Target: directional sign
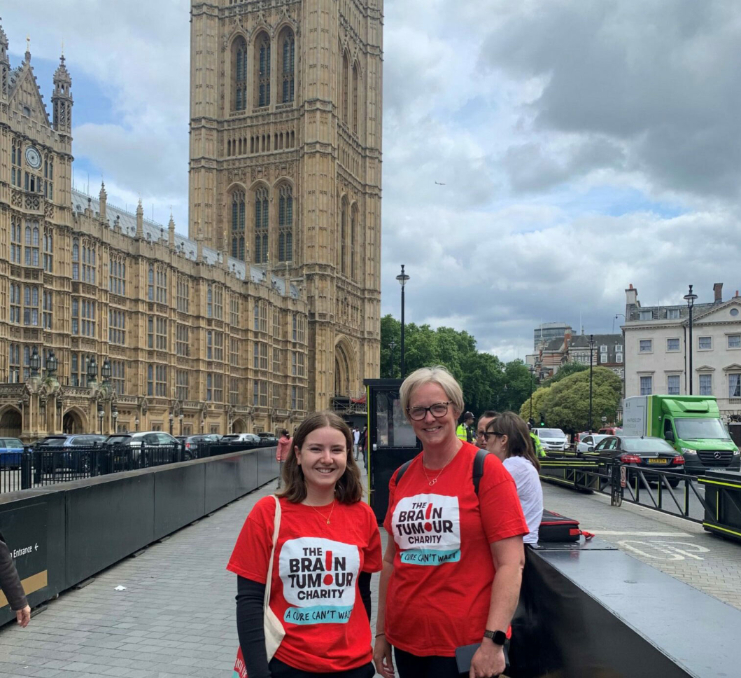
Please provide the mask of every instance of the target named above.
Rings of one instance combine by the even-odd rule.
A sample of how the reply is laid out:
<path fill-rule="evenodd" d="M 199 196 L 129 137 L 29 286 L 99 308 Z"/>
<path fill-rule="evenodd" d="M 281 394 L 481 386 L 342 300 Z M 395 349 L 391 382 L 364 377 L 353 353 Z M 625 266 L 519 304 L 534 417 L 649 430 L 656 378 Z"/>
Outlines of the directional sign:
<path fill-rule="evenodd" d="M 19 509 L 0 511 L 0 534 L 7 545 L 16 565 L 26 595 L 46 587 L 48 582 L 47 565 L 47 504 L 39 503 Z M 9 602 L 0 591 L 0 608 L 7 606 Z"/>

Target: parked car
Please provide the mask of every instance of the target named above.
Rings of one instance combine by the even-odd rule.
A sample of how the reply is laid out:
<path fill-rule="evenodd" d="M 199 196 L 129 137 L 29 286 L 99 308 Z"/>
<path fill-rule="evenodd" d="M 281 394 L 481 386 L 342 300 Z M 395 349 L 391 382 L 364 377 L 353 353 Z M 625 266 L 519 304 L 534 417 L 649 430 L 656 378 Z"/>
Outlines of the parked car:
<path fill-rule="evenodd" d="M 583 433 L 580 437 L 576 451 L 581 453 L 588 452 L 593 452 L 596 445 L 609 436 L 607 435 Z"/>
<path fill-rule="evenodd" d="M 198 456 L 197 452 L 200 447 L 206 444 L 212 444 L 221 442 L 222 436 L 215 434 L 198 434 L 200 435 L 182 436 L 178 436 L 177 439 L 183 446 L 184 453 L 182 457 L 186 460 L 189 460 Z"/>
<path fill-rule="evenodd" d="M 259 437 L 261 445 L 268 447 L 277 446 L 278 442 L 278 438 L 274 434 L 270 432 L 262 432 L 257 434 Z"/>
<path fill-rule="evenodd" d="M 180 443 L 173 435 L 159 431 L 149 431 L 145 432 L 111 434 L 106 440 L 106 445 L 113 446 L 122 446 L 132 448 L 131 458 L 136 462 L 139 460 L 142 447 L 149 449 L 166 448 L 164 449 L 179 447 Z"/>
<path fill-rule="evenodd" d="M 600 461 L 610 462 L 615 459 L 619 459 L 623 464 L 646 471 L 650 469 L 671 471 L 673 473 L 685 473 L 685 461 L 683 456 L 664 440 L 656 437 L 622 436 L 609 436 L 598 443 L 594 450 L 599 456 Z M 679 478 L 672 478 L 668 481 L 673 488 L 679 484 Z"/>
<path fill-rule="evenodd" d="M 220 442 L 223 443 L 230 444 L 244 442 L 257 444 L 261 441 L 257 434 L 249 433 L 236 433 L 234 434 L 228 434 L 221 437 Z"/>
<path fill-rule="evenodd" d="M 0 469 L 13 468 L 20 468 L 22 455 L 24 448 L 23 443 L 17 438 L 0 438 Z"/>
<path fill-rule="evenodd" d="M 533 428 L 530 432 L 535 434 L 540 440 L 545 451 L 563 451 L 567 449 L 568 445 L 568 439 L 566 435 L 561 429 L 547 428 Z"/>
<path fill-rule="evenodd" d="M 34 449 L 52 448 L 59 447 L 90 447 L 101 446 L 106 440 L 106 436 L 97 434 L 60 434 L 48 436 L 35 444 Z"/>

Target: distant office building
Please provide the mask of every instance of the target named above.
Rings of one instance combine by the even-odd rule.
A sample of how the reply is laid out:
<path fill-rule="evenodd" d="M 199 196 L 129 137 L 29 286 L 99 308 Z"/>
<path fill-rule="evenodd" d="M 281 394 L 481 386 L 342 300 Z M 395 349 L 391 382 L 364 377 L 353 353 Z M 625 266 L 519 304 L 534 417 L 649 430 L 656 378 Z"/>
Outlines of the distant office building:
<path fill-rule="evenodd" d="M 543 323 L 534 330 L 534 349 L 538 350 L 538 347 L 544 344 L 548 344 L 555 339 L 563 339 L 567 332 L 574 334 L 571 326 L 564 323 L 553 322 L 549 323 Z"/>

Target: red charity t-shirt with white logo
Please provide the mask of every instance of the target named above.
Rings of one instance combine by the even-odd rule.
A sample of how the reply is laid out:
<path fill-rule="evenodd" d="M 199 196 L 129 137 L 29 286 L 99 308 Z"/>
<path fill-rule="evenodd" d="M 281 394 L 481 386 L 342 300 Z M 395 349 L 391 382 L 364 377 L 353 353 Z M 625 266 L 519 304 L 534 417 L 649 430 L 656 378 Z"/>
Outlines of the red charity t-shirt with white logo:
<path fill-rule="evenodd" d="M 498 458 L 487 454 L 477 498 L 472 480 L 474 458 L 478 447 L 464 442 L 456 456 L 440 474 L 436 483 L 431 487 L 422 467 L 422 453 L 416 457 L 406 471 L 397 489 L 395 472 L 389 484 L 389 505 L 384 527 L 395 540 L 396 552 L 386 600 L 385 625 L 386 637 L 392 645 L 417 656 L 455 656 L 455 648 L 482 641 L 489 613 L 491 589 L 495 573 L 489 544 L 507 538 L 527 534 L 528 530 L 513 480 Z M 427 471 L 432 479 L 438 471 Z"/>
<path fill-rule="evenodd" d="M 274 656 L 295 669 L 318 673 L 351 670 L 372 661 L 370 624 L 358 590 L 357 580 L 360 572 L 379 572 L 382 567 L 382 548 L 376 519 L 369 506 L 362 501 L 351 504 L 336 503 L 331 515 L 331 524 L 325 523 L 332 506 L 314 508 L 280 499 L 281 519 L 273 570 L 270 607 L 283 624 L 286 634 Z M 245 521 L 227 568 L 238 575 L 265 584 L 272 545 L 276 500 L 271 496 L 259 500 Z"/>

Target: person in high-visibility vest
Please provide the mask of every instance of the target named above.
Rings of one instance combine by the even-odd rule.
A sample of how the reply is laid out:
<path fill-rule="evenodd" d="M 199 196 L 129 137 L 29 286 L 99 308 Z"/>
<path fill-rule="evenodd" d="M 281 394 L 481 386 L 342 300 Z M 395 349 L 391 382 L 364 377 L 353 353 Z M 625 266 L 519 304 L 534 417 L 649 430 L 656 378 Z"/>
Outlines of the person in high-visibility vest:
<path fill-rule="evenodd" d="M 530 435 L 533 442 L 533 446 L 537 457 L 542 458 L 546 457 L 546 453 L 538 436 L 532 432 L 532 426 L 528 421 L 528 427 L 530 430 Z"/>
<path fill-rule="evenodd" d="M 456 428 L 456 434 L 458 438 L 469 443 L 472 443 L 476 437 L 475 432 L 473 428 L 474 416 L 472 412 L 466 411 L 463 416 L 463 422 Z"/>

